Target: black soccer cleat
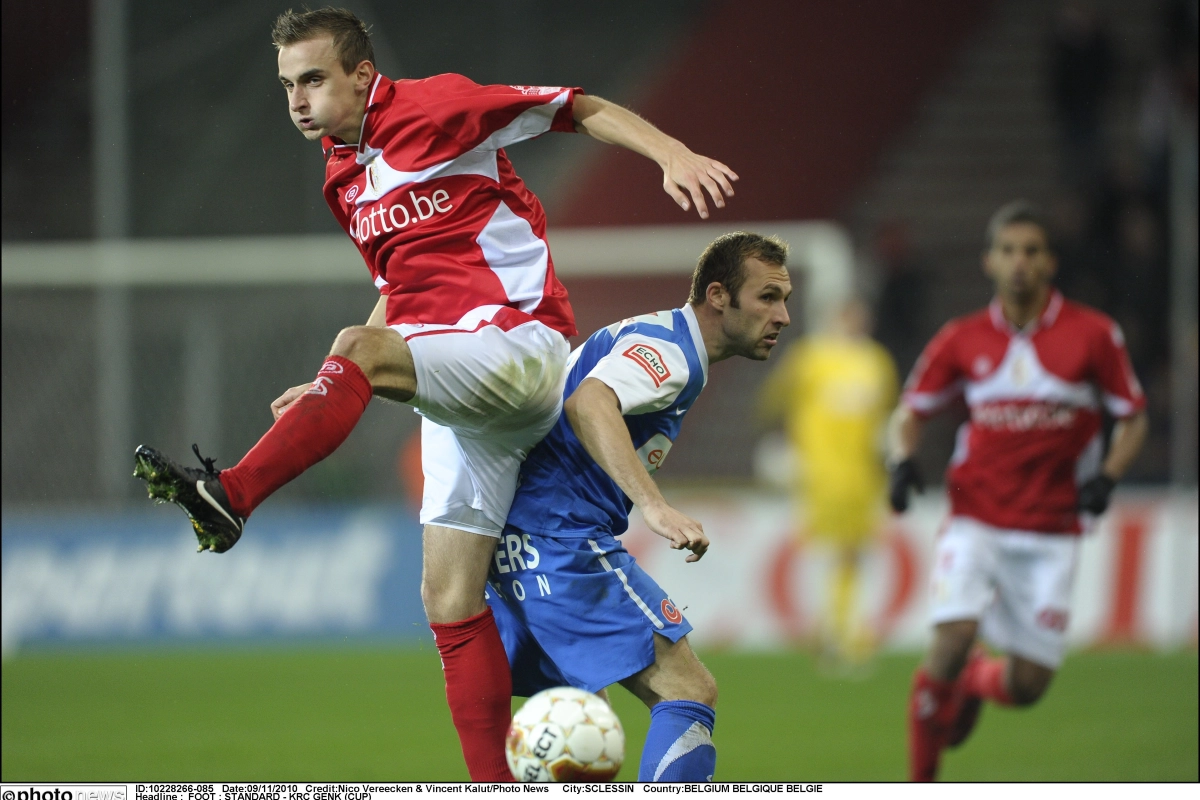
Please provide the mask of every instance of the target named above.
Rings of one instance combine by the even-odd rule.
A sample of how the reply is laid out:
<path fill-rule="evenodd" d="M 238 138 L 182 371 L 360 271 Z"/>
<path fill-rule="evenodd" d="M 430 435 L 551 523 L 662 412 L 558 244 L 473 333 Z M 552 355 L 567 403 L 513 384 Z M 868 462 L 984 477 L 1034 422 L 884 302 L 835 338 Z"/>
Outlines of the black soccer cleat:
<path fill-rule="evenodd" d="M 201 457 L 197 446 L 193 444 L 193 450 L 205 469 L 183 467 L 158 451 L 140 444 L 135 451 L 135 468 L 133 476 L 146 482 L 149 497 L 159 503 L 171 502 L 183 509 L 191 521 L 199 543 L 198 551 L 225 552 L 236 544 L 242 533 L 245 521 L 232 510 L 227 495 L 218 478 L 219 471 L 214 468 L 215 460 Z"/>

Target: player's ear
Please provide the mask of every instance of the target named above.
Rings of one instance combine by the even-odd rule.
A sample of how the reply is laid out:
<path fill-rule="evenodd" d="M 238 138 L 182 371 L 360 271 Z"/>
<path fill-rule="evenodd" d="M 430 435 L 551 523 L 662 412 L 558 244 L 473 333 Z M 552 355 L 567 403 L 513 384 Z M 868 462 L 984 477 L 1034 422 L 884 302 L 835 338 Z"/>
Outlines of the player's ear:
<path fill-rule="evenodd" d="M 711 282 L 706 289 L 706 300 L 717 311 L 723 312 L 729 303 L 730 296 L 724 285 L 719 282 Z"/>
<path fill-rule="evenodd" d="M 364 60 L 358 64 L 354 71 L 354 76 L 355 88 L 360 92 L 366 92 L 374 78 L 376 70 L 372 62 L 368 60 Z"/>

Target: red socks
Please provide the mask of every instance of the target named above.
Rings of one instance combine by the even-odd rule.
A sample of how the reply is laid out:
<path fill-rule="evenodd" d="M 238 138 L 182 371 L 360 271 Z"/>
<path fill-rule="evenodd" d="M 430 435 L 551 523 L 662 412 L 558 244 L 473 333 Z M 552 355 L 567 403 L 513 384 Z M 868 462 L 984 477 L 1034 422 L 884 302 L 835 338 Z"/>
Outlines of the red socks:
<path fill-rule="evenodd" d="M 514 782 L 505 757 L 504 743 L 511 716 L 512 681 L 508 660 L 492 611 L 489 607 L 480 614 L 456 623 L 430 623 L 441 658 L 446 681 L 447 699 L 472 782 Z"/>
<path fill-rule="evenodd" d="M 957 713 L 957 704 L 953 702 L 955 684 L 951 681 L 937 681 L 928 676 L 924 669 L 920 667 L 914 675 L 909 707 L 909 756 L 910 780 L 917 782 L 932 782 L 936 775 L 947 732 Z"/>
<path fill-rule="evenodd" d="M 219 478 L 234 510 L 239 516 L 246 517 L 269 495 L 330 454 L 348 437 L 370 401 L 372 390 L 369 380 L 355 363 L 341 356 L 332 355 L 327 357 L 309 390 L 288 409 L 236 466 L 222 471 Z"/>
<path fill-rule="evenodd" d="M 969 659 L 957 681 L 959 688 L 965 695 L 979 697 L 1006 706 L 1011 706 L 1013 701 L 1006 684 L 1007 658 L 1001 657 L 994 658 L 981 655 Z"/>

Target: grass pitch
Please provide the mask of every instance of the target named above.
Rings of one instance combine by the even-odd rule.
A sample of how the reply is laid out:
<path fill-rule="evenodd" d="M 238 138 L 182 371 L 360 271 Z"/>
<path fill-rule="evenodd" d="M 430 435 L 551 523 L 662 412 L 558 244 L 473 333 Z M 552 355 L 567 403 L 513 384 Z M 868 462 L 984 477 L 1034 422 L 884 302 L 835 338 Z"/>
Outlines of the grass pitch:
<path fill-rule="evenodd" d="M 23 655 L 2 664 L 2 781 L 456 781 L 468 778 L 444 701 L 439 661 L 432 645 L 414 649 L 154 651 L 102 653 L 50 652 Z M 944 759 L 945 780 L 1194 781 L 1198 780 L 1198 655 L 1191 651 L 1167 655 L 1126 652 L 1081 653 L 1070 656 L 1042 704 L 1022 712 L 988 706 L 972 739 Z M 719 780 L 884 781 L 905 778 L 905 703 L 915 656 L 885 656 L 868 680 L 844 681 L 819 677 L 808 655 L 702 654 L 721 687 L 716 734 Z M 627 733 L 627 761 L 619 779 L 633 781 L 649 715 L 631 695 L 617 687 L 610 694 Z"/>

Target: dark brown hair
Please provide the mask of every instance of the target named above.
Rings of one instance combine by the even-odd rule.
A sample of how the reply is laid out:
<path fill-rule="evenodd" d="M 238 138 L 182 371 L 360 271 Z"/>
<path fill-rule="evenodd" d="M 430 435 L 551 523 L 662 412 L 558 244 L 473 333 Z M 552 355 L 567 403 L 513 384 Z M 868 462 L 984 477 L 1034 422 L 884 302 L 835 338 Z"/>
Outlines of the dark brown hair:
<path fill-rule="evenodd" d="M 731 306 L 739 308 L 738 295 L 745 279 L 744 263 L 749 258 L 755 258 L 772 265 L 785 266 L 788 253 L 788 244 L 776 236 L 762 236 L 758 234 L 738 231 L 720 236 L 708 246 L 700 256 L 692 277 L 692 286 L 688 302 L 696 306 L 705 301 L 707 288 L 713 282 L 719 283 L 731 294 Z"/>
<path fill-rule="evenodd" d="M 332 37 L 334 51 L 345 73 L 350 75 L 363 60 L 374 63 L 374 54 L 367 26 L 348 9 L 327 7 L 316 10 L 308 10 L 298 13 L 289 9 L 277 18 L 272 29 L 272 41 L 277 49 L 293 44 L 328 35 Z"/>
<path fill-rule="evenodd" d="M 1004 205 L 993 214 L 987 225 L 985 239 L 985 249 L 990 250 L 994 245 L 997 236 L 1002 229 L 1010 225 L 1026 223 L 1038 226 L 1042 231 L 1048 247 L 1053 250 L 1049 225 L 1039 208 L 1027 200 L 1016 200 Z"/>

